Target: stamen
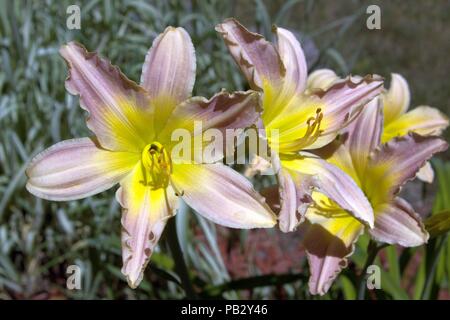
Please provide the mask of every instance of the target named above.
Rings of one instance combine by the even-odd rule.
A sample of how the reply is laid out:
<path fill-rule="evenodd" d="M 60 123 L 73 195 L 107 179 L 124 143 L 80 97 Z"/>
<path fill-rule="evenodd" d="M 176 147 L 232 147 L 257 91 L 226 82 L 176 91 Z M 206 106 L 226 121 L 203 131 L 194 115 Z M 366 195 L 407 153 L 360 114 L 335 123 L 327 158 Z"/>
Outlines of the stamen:
<path fill-rule="evenodd" d="M 158 142 L 153 142 L 145 147 L 142 153 L 141 159 L 142 161 L 142 168 L 144 180 L 143 183 L 147 186 L 151 186 L 153 189 L 164 188 L 168 186 L 170 179 L 170 175 L 172 172 L 172 162 L 169 154 L 162 144 Z"/>
<path fill-rule="evenodd" d="M 327 198 L 327 201 L 323 200 L 320 200 L 319 203 L 315 200 L 311 206 L 311 207 L 315 209 L 315 213 L 323 216 L 327 218 L 331 218 L 348 217 L 347 213 L 343 211 L 340 207 L 331 200 Z"/>
<path fill-rule="evenodd" d="M 315 114 L 315 116 L 308 118 L 306 122 L 307 126 L 307 128 L 305 134 L 301 138 L 297 140 L 296 149 L 299 150 L 305 148 L 315 142 L 318 138 L 322 132 L 320 129 L 321 122 L 323 118 L 323 114 L 321 108 L 317 108 Z"/>

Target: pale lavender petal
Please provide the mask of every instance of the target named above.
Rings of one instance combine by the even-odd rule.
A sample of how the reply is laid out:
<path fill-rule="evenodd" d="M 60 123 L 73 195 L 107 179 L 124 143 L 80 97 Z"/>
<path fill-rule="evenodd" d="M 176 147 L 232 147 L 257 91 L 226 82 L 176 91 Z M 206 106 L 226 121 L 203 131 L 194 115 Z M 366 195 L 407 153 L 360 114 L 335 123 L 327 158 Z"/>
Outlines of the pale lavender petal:
<path fill-rule="evenodd" d="M 429 236 L 422 222 L 420 217 L 414 210 L 408 202 L 401 198 L 397 197 L 390 203 L 379 205 L 375 210 L 376 219 L 374 228 L 369 231 L 373 238 L 378 241 L 390 244 L 397 244 L 406 247 L 413 247 L 421 245 L 428 241 Z"/>
<path fill-rule="evenodd" d="M 307 81 L 307 88 L 311 90 L 318 89 L 326 90 L 327 89 L 336 81 L 340 80 L 340 79 L 336 74 L 335 72 L 329 69 L 320 69 L 313 72 L 308 76 Z"/>
<path fill-rule="evenodd" d="M 227 227 L 247 229 L 256 228 L 266 228 L 273 227 L 276 223 L 276 217 L 265 202 L 264 198 L 255 191 L 251 183 L 244 177 L 232 169 L 222 164 L 199 165 L 193 164 L 185 165 L 174 165 L 174 171 L 172 177 L 172 182 L 178 193 L 182 196 L 186 203 L 204 217 L 216 223 Z"/>
<path fill-rule="evenodd" d="M 165 136 L 170 137 L 172 131 L 181 128 L 185 128 L 194 133 L 194 121 L 201 121 L 203 130 L 214 128 L 223 131 L 227 129 L 236 129 L 240 128 L 244 129 L 256 123 L 259 118 L 261 109 L 259 103 L 260 95 L 253 91 L 248 91 L 244 92 L 240 91 L 230 93 L 224 91 L 215 94 L 212 98 L 208 99 L 201 97 L 193 97 L 178 105 L 174 110 L 163 132 L 158 135 L 161 137 Z"/>
<path fill-rule="evenodd" d="M 345 144 L 350 153 L 354 165 L 359 175 L 362 176 L 369 160 L 370 154 L 381 144 L 381 135 L 383 128 L 383 120 L 382 105 L 380 99 L 377 97 L 366 105 L 358 116 L 344 131 Z"/>
<path fill-rule="evenodd" d="M 195 50 L 190 37 L 188 33 L 182 28 L 167 27 L 165 31 L 156 38 L 146 56 L 141 77 L 141 84 L 149 93 L 152 99 L 152 104 L 155 108 L 155 122 L 156 130 L 163 128 L 173 109 L 177 105 L 191 96 L 195 80 L 196 66 L 196 61 Z"/>
<path fill-rule="evenodd" d="M 208 163 L 215 162 L 207 159 L 199 160 L 206 147 L 210 142 L 203 134 L 209 129 L 209 133 L 213 133 L 212 129 L 219 132 L 221 141 L 216 141 L 213 143 L 221 143 L 220 148 L 216 148 L 217 154 L 214 158 L 221 159 L 224 152 L 230 154 L 233 152 L 240 138 L 244 136 L 245 129 L 253 125 L 258 121 L 260 114 L 259 93 L 252 91 L 228 93 L 223 91 L 215 95 L 209 100 L 202 97 L 194 97 L 189 99 L 175 107 L 172 114 L 169 118 L 165 127 L 159 134 L 158 139 L 163 142 L 169 145 L 178 143 L 178 140 L 173 141 L 172 135 L 177 131 L 184 129 L 188 131 L 194 139 L 200 135 L 204 147 L 201 149 L 197 148 L 193 150 L 194 154 L 191 160 L 195 160 Z M 227 138 L 227 130 L 230 129 L 237 133 L 237 142 L 233 139 Z M 257 139 L 257 133 L 255 130 L 254 135 Z"/>
<path fill-rule="evenodd" d="M 382 139 L 384 143 L 388 141 L 393 137 L 405 135 L 410 132 L 414 132 L 418 134 L 427 136 L 430 135 L 441 135 L 443 132 L 449 125 L 449 120 L 447 116 L 437 109 L 427 106 L 419 106 L 408 112 L 399 116 L 394 120 L 386 124 L 384 130 Z"/>
<path fill-rule="evenodd" d="M 350 123 L 361 110 L 364 105 L 381 93 L 383 82 L 381 78 L 371 76 L 367 76 L 356 82 L 349 78 L 345 80 L 335 82 L 332 86 L 325 91 L 316 90 L 314 94 L 319 97 L 325 105 L 323 108 L 323 118 L 325 123 L 321 127 L 324 136 L 335 136 L 337 132 Z M 325 144 L 321 144 L 318 148 Z"/>
<path fill-rule="evenodd" d="M 196 63 L 195 50 L 190 37 L 188 33 L 182 28 L 167 27 L 166 30 L 155 39 L 152 46 L 147 54 L 143 67 L 141 78 L 141 84 L 150 94 L 154 98 L 160 95 L 167 95 L 174 98 L 177 104 L 190 97 L 195 81 Z"/>
<path fill-rule="evenodd" d="M 432 184 L 431 183 L 433 182 L 434 178 L 434 171 L 429 161 L 427 161 L 419 170 L 416 175 L 417 178 L 424 182 Z"/>
<path fill-rule="evenodd" d="M 255 175 L 260 174 L 265 175 L 270 171 L 268 170 L 273 170 L 270 162 L 266 157 L 262 157 L 256 154 L 254 154 L 250 163 L 248 164 L 244 173 L 244 176 L 248 178 L 253 178 Z"/>
<path fill-rule="evenodd" d="M 263 88 L 263 79 L 273 84 L 279 84 L 285 73 L 285 69 L 278 53 L 274 46 L 261 35 L 256 33 L 251 32 L 234 19 L 228 19 L 216 26 L 216 31 L 220 33 L 224 40 L 232 56 L 249 82 L 252 89 L 259 90 Z"/>
<path fill-rule="evenodd" d="M 116 184 L 125 176 L 130 172 L 139 159 L 139 154 L 123 152 L 114 152 L 100 148 L 96 142 L 89 138 L 83 138 L 63 141 L 56 144 L 42 152 L 33 158 L 26 171 L 28 177 L 27 188 L 31 193 L 41 198 L 57 201 L 64 201 L 84 198 L 101 192 L 110 188 Z"/>
<path fill-rule="evenodd" d="M 358 225 L 353 222 L 346 224 L 338 221 L 340 219 L 329 219 L 323 225 L 314 223 L 308 227 L 304 240 L 304 245 L 306 249 L 310 270 L 309 289 L 312 294 L 324 295 L 328 291 L 336 277 L 347 265 L 347 258 L 352 255 L 354 250 L 354 244 L 365 229 L 360 225 Z M 327 223 L 336 224 L 340 222 L 342 226 L 339 228 L 334 227 L 333 229 L 340 233 L 337 235 L 331 233 L 327 228 Z M 339 236 L 345 234 L 345 237 Z"/>
<path fill-rule="evenodd" d="M 280 207 L 279 216 L 279 226 L 281 231 L 286 232 L 294 231 L 303 220 L 308 208 L 313 202 L 311 195 L 314 189 L 319 183 L 316 176 L 308 175 L 290 171 L 282 168 L 278 174 Z"/>
<path fill-rule="evenodd" d="M 388 124 L 395 120 L 399 117 L 406 112 L 409 107 L 410 101 L 410 93 L 408 84 L 405 78 L 399 74 L 393 73 L 391 75 L 391 81 L 389 89 L 383 94 L 384 114 L 386 124 Z"/>
<path fill-rule="evenodd" d="M 305 90 L 308 70 L 304 54 L 301 45 L 292 32 L 282 28 L 275 27 L 274 30 L 277 36 L 277 48 L 286 70 L 285 80 L 286 79 L 287 84 L 295 86 L 295 93 L 301 94 Z"/>
<path fill-rule="evenodd" d="M 262 189 L 261 194 L 266 198 L 266 202 L 274 212 L 278 214 L 279 224 L 280 231 L 289 232 L 296 230 L 303 220 L 307 210 L 313 201 L 311 196 L 313 189 L 317 184 L 316 178 L 313 176 L 290 171 L 281 167 L 281 162 L 275 154 L 271 159 L 273 167 L 277 174 L 278 185 Z"/>
<path fill-rule="evenodd" d="M 87 123 L 88 128 L 94 132 L 103 148 L 118 151 L 139 151 L 154 137 L 153 124 L 153 110 L 150 106 L 149 96 L 146 91 L 123 75 L 118 68 L 113 66 L 106 60 L 99 57 L 94 53 L 90 53 L 80 44 L 71 42 L 61 47 L 60 52 L 67 63 L 69 68 L 69 75 L 66 81 L 66 88 L 72 94 L 80 96 L 80 106 L 89 112 Z"/>
<path fill-rule="evenodd" d="M 131 288 L 136 288 L 142 280 L 144 271 L 163 231 L 168 219 L 176 213 L 178 199 L 173 191 L 170 187 L 166 189 L 163 188 L 155 189 L 142 183 L 143 179 L 140 162 L 132 172 L 121 182 L 121 186 L 116 193 L 116 198 L 123 208 L 122 213 L 122 252 L 123 262 L 122 273 L 126 276 L 128 283 Z"/>
<path fill-rule="evenodd" d="M 448 146 L 447 142 L 440 138 L 436 137 L 425 137 L 412 133 L 405 136 L 395 138 L 384 144 L 374 153 L 369 162 L 371 182 L 372 187 L 370 192 L 374 194 L 385 188 L 390 196 L 395 195 L 400 189 L 405 182 L 414 178 L 417 172 L 435 153 L 445 151 Z"/>

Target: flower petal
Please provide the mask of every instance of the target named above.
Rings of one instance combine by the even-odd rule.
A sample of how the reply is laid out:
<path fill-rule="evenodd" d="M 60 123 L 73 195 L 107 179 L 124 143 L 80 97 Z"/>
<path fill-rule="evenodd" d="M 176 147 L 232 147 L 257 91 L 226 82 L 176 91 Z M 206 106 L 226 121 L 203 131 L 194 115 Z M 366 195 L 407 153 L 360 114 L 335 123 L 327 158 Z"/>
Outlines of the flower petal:
<path fill-rule="evenodd" d="M 345 130 L 345 143 L 350 153 L 353 164 L 359 176 L 364 176 L 364 172 L 368 162 L 370 154 L 380 145 L 381 139 L 381 135 L 383 128 L 383 117 L 381 101 L 378 97 L 367 104 L 363 109 L 360 114 Z"/>
<path fill-rule="evenodd" d="M 158 139 L 168 144 L 179 143 L 172 140 L 172 135 L 176 130 L 185 129 L 192 133 L 192 138 L 202 134 L 209 129 L 219 130 L 223 139 L 222 151 L 232 150 L 236 147 L 234 139 L 226 139 L 227 135 L 227 129 L 241 129 L 242 136 L 245 129 L 256 123 L 260 116 L 259 94 L 253 91 L 228 93 L 223 91 L 215 95 L 209 100 L 202 97 L 193 97 L 178 105 L 173 111 L 163 131 L 158 135 Z M 194 159 L 200 162 L 202 154 L 200 153 L 206 149 L 194 149 Z M 203 136 L 202 142 L 204 147 L 211 142 Z M 217 154 L 215 158 L 221 159 L 223 155 Z M 177 161 L 174 157 L 173 161 Z M 217 149 L 218 153 L 221 151 Z"/>
<path fill-rule="evenodd" d="M 224 40 L 232 56 L 249 82 L 252 89 L 261 90 L 263 86 L 264 79 L 272 83 L 279 83 L 285 73 L 285 69 L 282 62 L 279 54 L 273 45 L 265 39 L 262 35 L 251 32 L 234 19 L 228 19 L 215 27 L 216 31 L 220 33 Z"/>
<path fill-rule="evenodd" d="M 197 134 L 201 132 L 194 132 L 194 121 L 201 121 L 203 131 L 212 128 L 221 130 L 241 128 L 244 129 L 256 123 L 259 117 L 260 108 L 259 103 L 259 94 L 253 91 L 248 91 L 244 92 L 240 91 L 230 93 L 223 91 L 216 94 L 208 100 L 202 97 L 193 97 L 178 105 L 175 109 L 162 133 L 158 137 L 170 137 L 173 130 L 184 128 Z"/>
<path fill-rule="evenodd" d="M 155 122 L 157 129 L 162 128 L 170 115 L 174 107 L 191 96 L 195 80 L 196 64 L 195 50 L 190 37 L 188 33 L 182 28 L 167 27 L 164 32 L 155 39 L 152 46 L 146 56 L 141 77 L 141 84 L 149 93 L 152 99 L 152 105 L 156 107 Z"/>
<path fill-rule="evenodd" d="M 323 140 L 320 146 L 319 144 L 309 147 L 320 147 L 328 143 L 336 136 L 336 132 L 348 125 L 361 110 L 364 105 L 381 93 L 383 82 L 381 78 L 368 75 L 355 83 L 350 76 L 345 80 L 335 82 L 332 86 L 325 91 L 317 91 L 313 94 L 319 96 L 325 105 L 323 109 L 323 115 L 324 123 L 320 126 L 324 136 L 330 136 L 330 140 L 324 144 Z"/>
<path fill-rule="evenodd" d="M 383 143 L 388 141 L 394 137 L 406 135 L 409 132 L 414 132 L 421 135 L 441 135 L 444 130 L 449 126 L 449 118 L 438 110 L 438 109 L 427 106 L 421 106 L 401 115 L 387 124 L 384 129 L 382 138 Z"/>
<path fill-rule="evenodd" d="M 414 178 L 417 172 L 435 153 L 443 151 L 447 149 L 448 145 L 445 141 L 437 137 L 425 137 L 412 133 L 406 136 L 394 138 L 384 145 L 374 153 L 369 161 L 368 168 L 365 181 L 371 181 L 364 188 L 374 205 L 383 202 L 397 194 L 401 187 L 405 182 Z"/>
<path fill-rule="evenodd" d="M 315 176 L 289 171 L 282 168 L 281 169 L 278 174 L 279 190 L 279 201 L 280 205 L 279 218 L 279 227 L 282 232 L 290 232 L 295 230 L 303 220 L 308 208 L 313 202 L 311 195 L 315 186 L 320 185 Z"/>
<path fill-rule="evenodd" d="M 383 97 L 385 125 L 389 125 L 393 121 L 406 112 L 409 106 L 410 102 L 410 93 L 408 84 L 404 77 L 399 74 L 393 73 L 391 75 L 391 82 L 390 87 Z"/>
<path fill-rule="evenodd" d="M 123 208 L 122 213 L 122 247 L 123 265 L 122 272 L 126 277 L 130 287 L 136 288 L 142 280 L 144 271 L 147 265 L 166 224 L 168 218 L 175 214 L 177 207 L 177 203 L 178 199 L 171 188 L 163 189 L 165 188 L 154 189 L 143 184 L 143 178 L 140 161 L 131 173 L 121 182 L 121 186 L 116 193 L 116 198 Z"/>
<path fill-rule="evenodd" d="M 318 184 L 315 176 L 290 171 L 281 167 L 281 163 L 277 155 L 273 153 L 271 163 L 267 162 L 271 169 L 275 171 L 277 175 L 278 184 L 267 188 L 263 188 L 260 192 L 265 198 L 266 202 L 270 207 L 278 216 L 280 230 L 284 232 L 293 232 L 303 222 L 307 209 L 314 203 L 311 196 L 315 186 Z"/>
<path fill-rule="evenodd" d="M 66 201 L 84 198 L 99 193 L 112 187 L 130 172 L 139 159 L 139 154 L 124 152 L 114 152 L 102 149 L 91 138 L 83 138 L 63 141 L 56 144 L 42 152 L 33 158 L 27 169 L 26 173 L 29 179 L 26 186 L 29 192 L 41 198 L 56 201 Z"/>
<path fill-rule="evenodd" d="M 297 172 L 305 174 L 316 175 L 318 184 L 316 186 L 317 190 L 336 202 L 341 208 L 347 211 L 353 216 L 370 227 L 373 226 L 374 220 L 373 209 L 367 198 L 352 178 L 336 166 L 309 153 L 303 152 L 301 158 L 286 160 L 282 160 L 282 166 L 291 171 L 293 175 Z"/>
<path fill-rule="evenodd" d="M 422 181 L 428 183 L 432 183 L 434 179 L 434 171 L 429 161 L 427 161 L 419 170 L 416 175 L 417 178 Z"/>
<path fill-rule="evenodd" d="M 305 90 L 308 70 L 304 54 L 300 44 L 292 32 L 282 28 L 275 27 L 274 30 L 277 36 L 277 48 L 282 61 L 286 69 L 285 81 L 295 86 L 295 93 L 301 94 Z"/>
<path fill-rule="evenodd" d="M 251 161 L 246 167 L 246 169 L 244 173 L 244 176 L 248 178 L 253 178 L 256 174 L 268 175 L 274 171 L 272 171 L 273 169 L 271 163 L 268 158 L 269 157 L 262 157 L 256 154 L 254 154 Z"/>
<path fill-rule="evenodd" d="M 307 83 L 307 88 L 311 90 L 318 89 L 326 90 L 336 81 L 340 80 L 340 79 L 336 74 L 335 72 L 329 69 L 320 69 L 313 72 L 308 76 Z"/>
<path fill-rule="evenodd" d="M 125 77 L 118 68 L 111 65 L 107 60 L 100 58 L 94 53 L 87 52 L 85 48 L 79 44 L 71 42 L 61 47 L 60 53 L 66 61 L 69 67 L 69 75 L 66 81 L 66 88 L 71 94 L 80 95 L 80 106 L 89 112 L 87 123 L 88 128 L 95 134 L 103 148 L 118 151 L 140 151 L 153 136 L 153 111 L 150 107 L 149 97 L 144 89 Z"/>
<path fill-rule="evenodd" d="M 191 164 L 174 165 L 174 171 L 172 177 L 172 181 L 176 189 L 186 202 L 190 206 L 203 216 L 218 224 L 228 227 L 245 229 L 274 227 L 276 221 L 276 217 L 265 202 L 263 198 L 254 190 L 250 182 L 238 173 L 230 168 L 222 164 L 211 164 L 207 165 Z"/>
<path fill-rule="evenodd" d="M 376 214 L 375 225 L 373 229 L 368 231 L 375 240 L 391 244 L 397 244 L 406 247 L 412 247 L 422 245 L 428 241 L 429 236 L 422 222 L 420 217 L 414 210 L 408 202 L 401 198 L 397 197 L 392 203 L 381 205 L 376 208 L 375 213 Z"/>
<path fill-rule="evenodd" d="M 363 225 L 353 218 L 344 212 L 340 218 L 327 218 L 322 215 L 308 211 L 307 218 L 311 224 L 307 230 L 304 240 L 304 245 L 306 249 L 310 270 L 309 291 L 313 294 L 318 294 L 323 295 L 328 291 L 334 280 L 343 268 L 347 267 L 347 258 L 353 254 L 355 243 L 364 230 Z"/>

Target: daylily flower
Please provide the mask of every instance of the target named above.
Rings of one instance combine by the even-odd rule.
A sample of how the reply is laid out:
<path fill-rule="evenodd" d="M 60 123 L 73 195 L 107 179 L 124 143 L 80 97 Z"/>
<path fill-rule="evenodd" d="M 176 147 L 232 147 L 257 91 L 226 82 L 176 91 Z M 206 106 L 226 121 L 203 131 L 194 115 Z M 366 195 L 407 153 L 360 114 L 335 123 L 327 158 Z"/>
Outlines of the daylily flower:
<path fill-rule="evenodd" d="M 419 106 L 408 112 L 410 104 L 410 90 L 407 82 L 401 74 L 392 73 L 390 87 L 381 94 L 383 105 L 384 121 L 384 125 L 381 139 L 383 143 L 390 141 L 393 137 L 403 136 L 410 132 L 414 132 L 418 134 L 426 136 L 433 135 L 441 135 L 444 130 L 449 126 L 449 118 L 437 109 L 429 106 Z M 321 69 L 312 73 L 308 79 L 307 87 L 311 89 L 320 88 L 325 90 L 340 79 L 332 70 L 326 69 Z M 429 183 L 433 182 L 434 174 L 431 166 L 428 161 L 418 173 L 417 177 L 423 181 Z"/>
<path fill-rule="evenodd" d="M 90 113 L 86 124 L 96 137 L 67 140 L 56 144 L 35 157 L 26 171 L 29 178 L 27 189 L 40 198 L 58 201 L 81 199 L 108 189 L 120 182 L 116 197 L 123 209 L 122 224 L 122 243 L 123 265 L 122 271 L 131 287 L 135 288 L 142 279 L 144 270 L 169 218 L 176 214 L 178 195 L 200 214 L 214 222 L 231 228 L 262 228 L 275 226 L 276 218 L 247 179 L 223 164 L 181 163 L 171 152 L 175 142 L 171 140 L 171 133 L 180 127 L 189 130 L 193 136 L 203 132 L 194 132 L 194 121 L 202 121 L 203 129 L 214 128 L 221 130 L 249 127 L 258 119 L 258 94 L 254 92 L 218 93 L 209 100 L 201 97 L 190 98 L 195 78 L 196 63 L 194 47 L 185 29 L 168 27 L 154 42 L 145 59 L 140 86 L 126 78 L 118 68 L 78 44 L 72 42 L 62 47 L 60 52 L 69 66 L 69 76 L 66 82 L 66 89 L 72 94 L 80 96 L 80 105 Z"/>
<path fill-rule="evenodd" d="M 381 144 L 383 114 L 380 102 L 375 100 L 366 106 L 360 115 L 337 140 L 315 153 L 337 166 L 352 177 L 368 198 L 375 214 L 374 228 L 367 230 L 371 237 L 377 241 L 409 247 L 418 246 L 427 242 L 429 236 L 419 216 L 408 202 L 398 196 L 401 187 L 409 180 L 415 177 L 416 173 L 433 154 L 447 149 L 447 142 L 437 137 L 425 137 L 412 133 L 391 139 L 388 143 Z M 307 229 L 304 240 L 309 262 L 311 275 L 309 285 L 312 294 L 325 294 L 338 274 L 347 264 L 347 259 L 353 252 L 354 244 L 365 229 L 364 225 L 330 199 L 322 194 L 313 191 L 312 197 L 315 204 L 307 210 L 306 218 L 311 224 Z"/>
<path fill-rule="evenodd" d="M 312 204 L 310 193 L 314 190 L 318 190 L 332 199 L 343 208 L 367 225 L 373 226 L 373 211 L 367 199 L 354 181 L 340 169 L 305 150 L 317 149 L 333 141 L 341 129 L 348 125 L 361 112 L 361 107 L 382 91 L 382 79 L 368 76 L 355 83 L 350 78 L 336 83 L 325 91 L 319 90 L 310 92 L 306 90 L 307 76 L 307 66 L 301 46 L 292 33 L 282 28 L 274 28 L 277 39 L 276 47 L 265 40 L 263 36 L 249 31 L 234 19 L 229 19 L 216 26 L 216 30 L 221 34 L 232 56 L 249 82 L 251 88 L 262 92 L 263 106 L 262 123 L 267 133 L 267 138 L 271 149 L 280 158 L 274 157 L 272 163 L 278 173 L 281 206 L 279 214 L 280 229 L 286 232 L 294 230 L 302 220 L 307 207 Z M 271 130 L 278 130 L 278 141 L 271 141 Z M 261 161 L 256 161 L 259 167 Z"/>

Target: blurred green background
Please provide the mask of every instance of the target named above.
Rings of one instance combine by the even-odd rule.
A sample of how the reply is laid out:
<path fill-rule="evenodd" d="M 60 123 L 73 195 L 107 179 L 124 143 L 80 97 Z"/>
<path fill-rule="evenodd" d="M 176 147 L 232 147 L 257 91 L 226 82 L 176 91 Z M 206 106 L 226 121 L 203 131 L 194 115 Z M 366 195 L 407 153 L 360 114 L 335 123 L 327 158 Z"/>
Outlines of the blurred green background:
<path fill-rule="evenodd" d="M 78 106 L 78 98 L 69 95 L 63 87 L 67 69 L 58 52 L 60 45 L 74 39 L 109 59 L 134 81 L 138 81 L 145 54 L 155 37 L 169 25 L 186 27 L 192 38 L 197 52 L 197 76 L 195 94 L 209 96 L 223 88 L 233 90 L 246 88 L 246 84 L 213 27 L 231 15 L 251 29 L 270 37 L 272 23 L 295 31 L 305 50 L 310 70 L 322 67 L 333 68 L 339 75 L 377 73 L 389 79 L 390 72 L 400 73 L 408 79 L 412 92 L 412 106 L 428 104 L 450 114 L 449 92 L 450 48 L 450 1 L 327 1 L 323 0 L 273 1 L 94 1 L 0 1 L 0 299 L 105 298 L 109 299 L 182 298 L 184 293 L 173 270 L 174 264 L 163 239 L 146 272 L 144 281 L 137 290 L 129 289 L 121 274 L 120 227 L 120 209 L 113 196 L 113 190 L 81 201 L 58 203 L 38 199 L 25 190 L 25 168 L 32 155 L 61 140 L 88 135 L 83 112 Z M 184 207 L 177 216 L 177 229 L 195 287 L 201 297 L 240 298 L 320 299 L 309 295 L 307 288 L 308 272 L 299 233 L 285 234 L 275 231 L 234 231 L 216 227 Z M 404 250 L 390 246 L 381 250 L 376 262 L 382 269 L 382 289 L 365 293 L 368 299 L 450 299 L 450 246 L 446 234 L 434 239 L 425 247 Z M 447 152 L 433 163 L 438 177 L 433 185 L 412 184 L 403 191 L 423 217 L 450 209 L 450 165 Z M 355 299 L 357 294 L 357 277 L 364 263 L 368 239 L 363 237 L 347 270 L 340 276 L 324 299 Z M 66 267 L 74 263 L 82 267 L 82 290 L 66 290 Z M 378 4 L 382 9 L 381 30 L 367 30 L 365 9 L 371 4 Z M 81 7 L 81 30 L 66 30 L 66 7 L 75 3 Z"/>

